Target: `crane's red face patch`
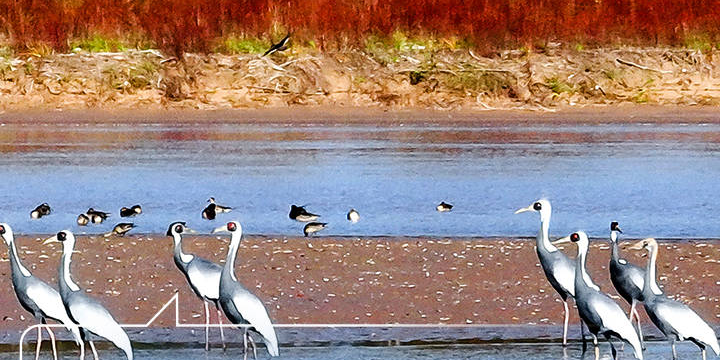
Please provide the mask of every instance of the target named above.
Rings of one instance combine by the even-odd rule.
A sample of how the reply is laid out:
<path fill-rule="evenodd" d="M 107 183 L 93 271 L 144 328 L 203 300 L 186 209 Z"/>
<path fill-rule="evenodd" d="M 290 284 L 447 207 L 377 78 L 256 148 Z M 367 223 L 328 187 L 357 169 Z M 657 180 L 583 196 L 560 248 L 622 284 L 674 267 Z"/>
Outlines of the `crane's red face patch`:
<path fill-rule="evenodd" d="M 176 225 L 175 227 L 175 231 L 179 234 L 183 232 L 183 228 L 182 225 Z"/>
<path fill-rule="evenodd" d="M 6 230 L 5 230 L 4 226 L 0 225 L 0 234 L 5 234 Z"/>
<path fill-rule="evenodd" d="M 579 235 L 577 233 L 573 233 L 571 236 L 571 241 L 576 242 L 579 240 Z"/>
<path fill-rule="evenodd" d="M 233 222 L 229 222 L 227 225 L 227 229 L 230 231 L 235 231 L 237 228 L 236 224 Z"/>

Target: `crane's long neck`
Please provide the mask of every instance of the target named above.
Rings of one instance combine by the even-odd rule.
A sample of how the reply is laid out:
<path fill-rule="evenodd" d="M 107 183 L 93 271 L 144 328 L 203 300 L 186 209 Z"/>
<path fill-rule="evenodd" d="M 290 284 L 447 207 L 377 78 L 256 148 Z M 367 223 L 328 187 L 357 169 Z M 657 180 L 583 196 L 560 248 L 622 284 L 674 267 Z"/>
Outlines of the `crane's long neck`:
<path fill-rule="evenodd" d="M 232 233 L 230 246 L 228 252 L 225 265 L 223 269 L 223 273 L 225 276 L 229 275 L 233 281 L 237 281 L 234 270 L 235 265 L 235 261 L 241 238 L 241 234 L 237 231 Z"/>
<path fill-rule="evenodd" d="M 656 281 L 656 265 L 658 250 L 656 245 L 650 248 L 649 254 L 649 258 L 645 274 L 644 284 L 642 292 L 643 292 L 643 297 L 648 298 L 654 295 L 657 296 L 662 295 L 663 293 Z"/>
<path fill-rule="evenodd" d="M 589 245 L 584 243 L 578 243 L 578 254 L 576 260 L 575 282 L 576 290 L 577 292 L 578 285 L 579 283 L 587 287 L 592 288 L 598 290 L 599 288 L 592 280 L 586 268 L 586 262 L 587 254 L 589 249 Z"/>
<path fill-rule="evenodd" d="M 13 274 L 20 274 L 25 277 L 31 276 L 31 273 L 24 267 L 19 258 L 17 252 L 16 246 L 14 240 L 12 240 L 9 245 L 9 251 L 11 266 L 11 270 Z"/>
<path fill-rule="evenodd" d="M 618 240 L 618 236 L 616 231 L 611 231 L 611 259 L 615 261 L 619 261 L 619 251 Z"/>
<path fill-rule="evenodd" d="M 180 234 L 174 233 L 173 232 L 174 250 L 174 259 L 177 265 L 186 264 L 190 262 L 193 258 L 193 255 L 185 254 L 182 249 L 182 239 Z"/>
<path fill-rule="evenodd" d="M 537 244 L 538 248 L 542 248 L 546 251 L 550 252 L 554 252 L 558 250 L 550 241 L 549 236 L 549 231 L 550 215 L 549 213 L 546 215 L 541 214 L 541 223 L 539 232 L 537 238 Z"/>
<path fill-rule="evenodd" d="M 64 244 L 59 275 L 60 288 L 64 287 L 74 292 L 81 290 L 78 285 L 72 280 L 70 272 L 71 257 L 73 252 L 74 244 Z"/>

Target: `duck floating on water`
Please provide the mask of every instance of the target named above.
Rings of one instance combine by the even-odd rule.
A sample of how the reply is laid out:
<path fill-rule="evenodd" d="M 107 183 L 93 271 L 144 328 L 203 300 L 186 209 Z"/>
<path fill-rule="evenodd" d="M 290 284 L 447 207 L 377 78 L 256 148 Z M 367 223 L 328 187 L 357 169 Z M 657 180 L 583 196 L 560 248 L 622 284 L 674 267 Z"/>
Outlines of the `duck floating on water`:
<path fill-rule="evenodd" d="M 136 227 L 133 223 L 118 223 L 113 229 L 111 232 L 105 234 L 104 237 L 108 237 L 113 235 L 122 236 L 123 236 L 131 230 Z"/>
<path fill-rule="evenodd" d="M 133 206 L 129 208 L 123 206 L 120 210 L 120 216 L 123 217 L 132 217 L 138 215 L 142 213 L 142 209 L 140 205 L 139 204 Z"/>
<path fill-rule="evenodd" d="M 327 227 L 327 223 L 314 222 L 309 222 L 311 223 L 306 224 L 303 230 L 305 237 L 307 237 L 326 228 Z"/>
<path fill-rule="evenodd" d="M 208 200 L 209 203 L 202 213 L 202 218 L 209 220 L 214 220 L 219 213 L 227 213 L 232 211 L 232 207 L 225 206 L 217 204 L 214 197 L 210 197 Z"/>
<path fill-rule="evenodd" d="M 347 220 L 351 221 L 353 223 L 357 223 L 360 219 L 360 215 L 354 208 L 350 210 L 347 215 Z"/>
<path fill-rule="evenodd" d="M 89 208 L 86 213 L 87 215 L 90 219 L 92 223 L 96 224 L 100 224 L 110 216 L 110 213 L 105 212 L 96 210 L 93 208 Z"/>
<path fill-rule="evenodd" d="M 79 214 L 77 218 L 77 224 L 80 226 L 87 226 L 90 221 L 90 218 L 85 214 Z"/>
<path fill-rule="evenodd" d="M 453 206 L 453 205 L 450 204 L 443 201 L 444 202 L 442 202 L 436 206 L 436 210 L 439 212 L 448 212 L 452 210 Z"/>
<path fill-rule="evenodd" d="M 319 215 L 308 212 L 305 208 L 305 206 L 301 206 L 291 205 L 291 209 L 289 214 L 289 218 L 301 222 L 309 222 L 317 220 L 321 216 Z"/>
<path fill-rule="evenodd" d="M 51 213 L 51 209 L 48 203 L 45 203 L 38 205 L 35 209 L 31 211 L 30 215 L 32 219 L 39 219 L 44 216 L 48 215 Z"/>

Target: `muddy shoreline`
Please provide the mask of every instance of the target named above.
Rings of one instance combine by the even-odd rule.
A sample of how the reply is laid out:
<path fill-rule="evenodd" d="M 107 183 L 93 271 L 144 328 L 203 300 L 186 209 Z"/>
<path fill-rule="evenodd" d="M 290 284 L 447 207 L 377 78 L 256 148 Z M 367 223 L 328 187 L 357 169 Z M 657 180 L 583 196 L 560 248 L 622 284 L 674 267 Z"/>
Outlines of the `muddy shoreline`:
<path fill-rule="evenodd" d="M 497 341 L 543 339 L 554 342 L 560 334 L 562 306 L 558 297 L 547 283 L 537 262 L 533 239 L 485 238 L 331 238 L 266 237 L 249 235 L 241 243 L 236 270 L 239 280 L 263 300 L 274 322 L 280 324 L 434 324 L 482 325 L 478 328 L 413 330 L 399 329 L 380 330 L 373 328 L 341 332 L 349 344 L 397 339 L 403 342 L 422 341 Z M 80 286 L 102 302 L 122 323 L 145 323 L 178 291 L 180 301 L 179 322 L 202 323 L 202 304 L 194 296 L 172 261 L 170 237 L 155 235 L 136 235 L 123 238 L 80 236 L 73 262 L 73 273 Z M 660 280 L 667 292 L 686 302 L 713 326 L 718 326 L 720 314 L 719 276 L 720 240 L 700 240 L 678 241 L 662 240 L 658 263 Z M 35 275 L 54 285 L 61 247 L 41 245 L 40 236 L 20 236 L 17 240 L 20 258 Z M 0 343 L 14 344 L 20 332 L 36 322 L 19 305 L 12 290 L 0 293 L 0 302 L 7 305 L 0 311 L 1 327 Z M 151 329 L 132 337 L 136 342 L 202 341 L 202 330 L 174 329 L 174 311 L 165 311 Z M 186 239 L 185 251 L 218 261 L 224 257 L 228 242 L 225 237 L 200 236 Z M 592 242 L 589 270 L 603 290 L 616 296 L 607 276 L 608 243 L 600 239 Z M 289 344 L 314 344 L 331 343 L 338 330 L 299 331 L 295 329 L 281 329 Z M 7 254 L 4 250 L 0 266 L 0 286 L 11 287 Z M 645 264 L 642 255 L 623 250 L 625 257 L 636 264 Z M 374 338 L 368 334 L 383 334 Z M 571 321 L 578 322 L 574 314 Z"/>

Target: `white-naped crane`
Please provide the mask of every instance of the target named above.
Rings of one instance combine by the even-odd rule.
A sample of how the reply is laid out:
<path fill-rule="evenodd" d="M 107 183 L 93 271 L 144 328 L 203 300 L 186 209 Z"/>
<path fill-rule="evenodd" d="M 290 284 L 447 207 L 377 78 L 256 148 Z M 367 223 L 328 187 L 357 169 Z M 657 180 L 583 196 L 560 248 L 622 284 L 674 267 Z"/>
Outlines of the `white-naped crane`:
<path fill-rule="evenodd" d="M 81 328 L 80 358 L 84 359 L 85 350 L 84 341 L 88 341 L 92 350 L 94 357 L 98 359 L 97 351 L 94 344 L 88 335 L 93 334 L 106 339 L 123 351 L 128 360 L 133 360 L 133 349 L 129 337 L 107 309 L 96 300 L 86 295 L 84 291 L 73 280 L 71 274 L 71 260 L 76 240 L 74 234 L 68 230 L 64 230 L 45 240 L 44 244 L 56 242 L 62 243 L 63 248 L 58 279 L 60 294 L 64 307 L 72 321 Z"/>
<path fill-rule="evenodd" d="M 236 278 L 234 269 L 235 261 L 242 236 L 242 229 L 239 221 L 232 221 L 216 229 L 212 233 L 225 232 L 231 232 L 231 241 L 225 264 L 223 268 L 220 283 L 220 304 L 225 314 L 232 323 L 239 325 L 246 325 L 243 338 L 245 359 L 247 358 L 248 340 L 252 346 L 255 357 L 257 357 L 256 345 L 250 333 L 257 333 L 263 338 L 270 356 L 279 356 L 278 342 L 274 328 L 263 302 L 241 284 Z"/>
<path fill-rule="evenodd" d="M 209 332 L 210 316 L 208 303 L 212 303 L 216 309 L 218 321 L 220 325 L 220 332 L 223 349 L 226 348 L 222 323 L 222 316 L 219 303 L 218 304 L 219 297 L 220 279 L 222 270 L 221 266 L 208 260 L 195 255 L 184 253 L 182 247 L 182 234 L 194 233 L 194 230 L 187 227 L 185 222 L 173 222 L 168 228 L 166 235 L 172 237 L 174 242 L 173 255 L 174 261 L 179 270 L 184 274 L 192 290 L 199 298 L 203 300 L 205 313 L 205 350 L 209 351 Z"/>
<path fill-rule="evenodd" d="M 706 360 L 706 347 L 710 347 L 716 355 L 720 355 L 720 346 L 715 332 L 698 314 L 685 304 L 667 297 L 656 282 L 656 264 L 658 252 L 658 244 L 654 238 L 647 238 L 636 243 L 629 249 L 638 250 L 647 250 L 649 254 L 642 293 L 644 307 L 650 319 L 667 338 L 671 344 L 673 359 L 677 359 L 675 342 L 689 340 L 696 344 L 701 350 L 703 360 Z"/>

